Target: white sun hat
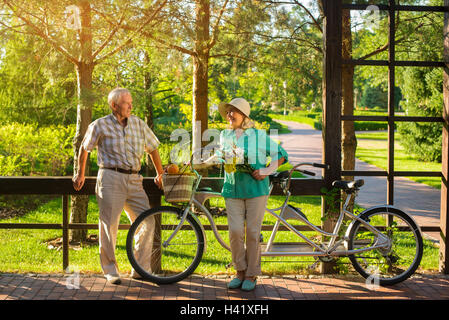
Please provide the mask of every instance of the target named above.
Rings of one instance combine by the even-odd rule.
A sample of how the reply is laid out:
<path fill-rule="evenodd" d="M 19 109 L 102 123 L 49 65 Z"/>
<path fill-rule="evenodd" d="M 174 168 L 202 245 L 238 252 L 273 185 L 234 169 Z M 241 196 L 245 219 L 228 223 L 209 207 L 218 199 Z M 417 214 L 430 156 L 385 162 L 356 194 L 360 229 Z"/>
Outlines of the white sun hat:
<path fill-rule="evenodd" d="M 234 98 L 234 99 L 229 102 L 230 103 L 222 102 L 219 104 L 218 109 L 223 118 L 226 119 L 226 110 L 231 106 L 235 107 L 247 117 L 249 118 L 250 110 L 250 104 L 243 98 Z"/>

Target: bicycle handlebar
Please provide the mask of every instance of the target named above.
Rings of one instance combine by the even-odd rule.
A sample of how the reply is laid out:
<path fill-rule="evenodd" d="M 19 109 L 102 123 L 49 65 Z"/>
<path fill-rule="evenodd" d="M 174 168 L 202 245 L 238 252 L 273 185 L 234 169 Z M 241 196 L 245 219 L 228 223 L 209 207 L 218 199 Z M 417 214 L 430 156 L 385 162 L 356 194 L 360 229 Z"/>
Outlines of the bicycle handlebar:
<path fill-rule="evenodd" d="M 315 176 L 316 174 L 313 172 L 305 170 L 301 170 L 300 172 L 304 173 L 311 176 Z"/>
<path fill-rule="evenodd" d="M 306 170 L 302 170 L 296 169 L 302 166 L 311 166 L 315 167 L 329 170 L 330 166 L 326 164 L 305 162 L 303 163 L 299 163 L 289 170 L 288 181 L 287 185 L 286 186 L 286 190 L 289 190 L 293 171 L 298 171 L 311 176 L 317 175 L 313 172 Z M 201 179 L 201 175 L 195 169 L 193 165 L 193 162 L 194 154 L 206 148 L 200 148 L 200 150 L 195 151 L 197 152 L 192 152 L 192 154 L 190 160 L 188 164 L 185 164 L 190 166 L 193 172 L 196 176 L 199 181 Z M 207 163 L 207 162 L 213 158 L 214 157 L 211 157 L 205 161 L 202 159 L 200 159 L 204 161 L 203 164 Z"/>
<path fill-rule="evenodd" d="M 315 163 L 311 164 L 315 167 L 322 168 L 329 170 L 330 168 L 330 166 L 326 164 Z"/>
<path fill-rule="evenodd" d="M 293 171 L 298 171 L 306 174 L 309 175 L 315 176 L 315 173 L 305 170 L 301 170 L 297 169 L 298 167 L 303 166 L 311 166 L 325 169 L 329 170 L 330 168 L 330 166 L 326 164 L 314 163 L 304 162 L 306 163 L 300 163 L 296 165 L 289 171 L 288 182 L 286 186 L 286 190 L 289 190 L 292 176 Z"/>
<path fill-rule="evenodd" d="M 327 164 L 321 163 L 314 163 L 312 164 L 314 167 L 321 168 L 329 170 L 330 168 L 331 167 Z"/>

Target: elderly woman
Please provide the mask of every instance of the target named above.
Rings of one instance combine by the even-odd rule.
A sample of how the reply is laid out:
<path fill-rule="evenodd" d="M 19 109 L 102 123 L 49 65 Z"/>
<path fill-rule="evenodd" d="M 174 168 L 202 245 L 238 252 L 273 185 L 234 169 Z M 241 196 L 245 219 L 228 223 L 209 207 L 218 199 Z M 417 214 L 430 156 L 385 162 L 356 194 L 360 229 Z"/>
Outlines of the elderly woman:
<path fill-rule="evenodd" d="M 255 129 L 253 121 L 249 118 L 250 112 L 250 105 L 244 98 L 236 98 L 228 103 L 220 103 L 219 112 L 229 123 L 230 128 L 222 131 L 220 137 L 220 144 L 224 153 L 228 156 L 227 163 L 231 162 L 226 169 L 222 194 L 225 200 L 229 229 L 230 247 L 234 266 L 238 274 L 229 282 L 228 287 L 232 289 L 240 288 L 245 291 L 255 290 L 257 276 L 261 274 L 261 260 L 260 237 L 262 223 L 269 192 L 269 180 L 268 175 L 276 170 L 280 165 L 288 160 L 288 156 L 284 149 L 270 138 L 264 130 Z M 272 158 L 270 163 L 267 167 L 268 157 Z"/>

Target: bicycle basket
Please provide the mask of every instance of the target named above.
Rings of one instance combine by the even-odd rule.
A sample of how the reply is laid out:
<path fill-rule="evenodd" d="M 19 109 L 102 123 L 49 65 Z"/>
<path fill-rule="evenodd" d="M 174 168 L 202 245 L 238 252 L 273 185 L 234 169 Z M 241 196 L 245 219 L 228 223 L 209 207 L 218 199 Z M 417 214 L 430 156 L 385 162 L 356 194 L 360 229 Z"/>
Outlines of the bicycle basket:
<path fill-rule="evenodd" d="M 170 202 L 189 202 L 193 191 L 193 185 L 196 179 L 194 175 L 188 174 L 163 174 L 162 179 L 165 201 Z"/>

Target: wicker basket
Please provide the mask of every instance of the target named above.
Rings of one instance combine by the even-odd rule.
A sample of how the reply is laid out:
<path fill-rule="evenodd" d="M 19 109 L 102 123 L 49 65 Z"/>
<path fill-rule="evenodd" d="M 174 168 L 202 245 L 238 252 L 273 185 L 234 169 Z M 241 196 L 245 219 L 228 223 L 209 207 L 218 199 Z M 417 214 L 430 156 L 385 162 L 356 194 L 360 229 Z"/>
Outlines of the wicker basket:
<path fill-rule="evenodd" d="M 189 202 L 193 191 L 193 185 L 196 179 L 194 175 L 186 174 L 178 175 L 180 174 L 164 174 L 162 178 L 163 188 L 165 197 L 165 201 L 170 202 Z"/>

